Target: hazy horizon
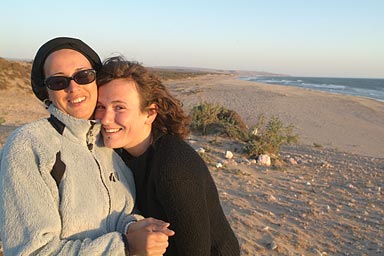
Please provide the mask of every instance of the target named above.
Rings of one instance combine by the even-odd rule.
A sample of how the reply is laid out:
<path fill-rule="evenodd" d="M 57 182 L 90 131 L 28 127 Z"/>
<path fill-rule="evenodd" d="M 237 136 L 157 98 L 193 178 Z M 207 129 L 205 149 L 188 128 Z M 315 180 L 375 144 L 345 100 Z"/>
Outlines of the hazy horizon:
<path fill-rule="evenodd" d="M 100 1 L 88 1 L 78 2 L 71 0 L 56 3 L 52 8 L 52 1 L 42 0 L 27 2 L 15 0 L 1 3 L 0 58 L 32 60 L 38 48 L 49 39 L 59 36 L 67 36 L 79 38 L 96 50 L 103 59 L 115 54 L 123 54 L 127 59 L 139 61 L 146 66 L 170 66 L 213 69 L 254 71 L 308 77 L 384 78 L 384 34 L 381 30 L 384 26 L 384 2 L 377 0 L 358 1 L 350 0 L 308 2 L 303 0 L 284 1 L 280 0 L 262 1 L 254 0 L 188 1 L 184 2 L 174 1 L 111 1 L 107 3 Z"/>
<path fill-rule="evenodd" d="M 378 77 L 342 77 L 320 76 L 298 76 L 286 74 L 276 73 L 266 71 L 252 70 L 243 70 L 223 69 L 219 69 L 203 67 L 185 66 L 176 66 L 172 65 L 164 66 L 160 66 L 154 65 L 156 66 L 145 65 L 146 67 L 163 69 L 188 69 L 200 71 L 206 70 L 219 71 L 226 71 L 247 72 L 264 73 L 272 75 L 272 76 L 277 75 L 284 77 L 284 76 L 298 78 L 302 77 L 313 78 L 336 78 L 363 79 L 377 79 L 384 80 L 384 78 Z M 30 62 L 34 59 L 13 58 L 8 58 L 0 56 L 0 58 L 3 58 L 7 60 L 16 61 L 23 61 Z M 249 75 L 250 78 L 253 75 Z M 266 78 L 269 75 L 265 75 Z M 261 76 L 263 75 L 259 75 L 257 76 Z"/>

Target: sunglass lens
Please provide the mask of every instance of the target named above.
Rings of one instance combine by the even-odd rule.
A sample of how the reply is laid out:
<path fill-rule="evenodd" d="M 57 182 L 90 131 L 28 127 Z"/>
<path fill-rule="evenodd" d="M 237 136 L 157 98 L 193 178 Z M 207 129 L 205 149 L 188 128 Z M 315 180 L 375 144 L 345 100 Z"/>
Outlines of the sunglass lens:
<path fill-rule="evenodd" d="M 82 70 L 84 71 L 80 71 L 73 76 L 74 80 L 79 84 L 86 84 L 90 83 L 94 81 L 96 77 L 96 74 L 94 70 Z"/>
<path fill-rule="evenodd" d="M 64 89 L 68 87 L 71 80 L 73 80 L 78 84 L 83 85 L 88 84 L 96 80 L 96 71 L 92 69 L 88 69 L 90 70 L 83 70 L 78 72 L 73 75 L 73 77 L 59 76 L 53 76 L 46 79 L 45 83 L 48 88 L 52 90 L 60 90 Z"/>
<path fill-rule="evenodd" d="M 66 88 L 67 87 L 68 87 L 69 82 L 67 78 L 65 77 L 55 76 L 47 79 L 46 84 L 49 89 L 54 90 L 61 90 Z"/>

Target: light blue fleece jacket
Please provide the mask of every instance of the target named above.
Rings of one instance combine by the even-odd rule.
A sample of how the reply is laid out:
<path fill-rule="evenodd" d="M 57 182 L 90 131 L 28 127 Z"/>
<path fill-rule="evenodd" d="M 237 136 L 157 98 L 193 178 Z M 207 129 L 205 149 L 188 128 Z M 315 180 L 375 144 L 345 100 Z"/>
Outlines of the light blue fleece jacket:
<path fill-rule="evenodd" d="M 141 216 L 130 215 L 134 205 L 135 193 L 134 180 L 131 172 L 117 154 L 112 150 L 101 146 L 99 137 L 100 125 L 94 121 L 78 119 L 65 114 L 52 105 L 48 108 L 52 115 L 64 124 L 60 134 L 46 118 L 23 126 L 12 133 L 0 154 L 0 231 L 5 255 L 125 255 L 125 250 L 122 234 L 127 223 Z M 57 182 L 51 173 L 55 163 L 64 166 L 65 171 Z"/>

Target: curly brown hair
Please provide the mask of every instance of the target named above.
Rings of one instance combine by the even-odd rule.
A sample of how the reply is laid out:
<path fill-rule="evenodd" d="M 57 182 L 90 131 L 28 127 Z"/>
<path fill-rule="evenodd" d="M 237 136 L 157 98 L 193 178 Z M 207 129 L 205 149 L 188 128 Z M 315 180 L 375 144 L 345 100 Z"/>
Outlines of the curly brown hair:
<path fill-rule="evenodd" d="M 149 70 L 137 62 L 127 60 L 121 56 L 115 56 L 105 60 L 101 69 L 97 74 L 97 85 L 99 87 L 113 80 L 122 78 L 126 79 L 130 79 L 134 81 L 140 98 L 141 111 L 146 111 L 151 104 L 157 104 L 157 116 L 153 124 L 153 128 L 158 130 L 164 133 L 174 135 L 184 139 L 189 133 L 189 129 L 190 119 L 185 113 L 179 100 L 173 97 L 158 77 Z"/>

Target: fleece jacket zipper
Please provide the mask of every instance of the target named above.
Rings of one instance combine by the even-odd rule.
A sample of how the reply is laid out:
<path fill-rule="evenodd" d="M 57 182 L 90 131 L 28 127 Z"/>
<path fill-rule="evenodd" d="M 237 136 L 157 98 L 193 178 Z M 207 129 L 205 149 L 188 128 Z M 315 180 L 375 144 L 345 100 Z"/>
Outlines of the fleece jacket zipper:
<path fill-rule="evenodd" d="M 93 157 L 98 167 L 99 171 L 100 178 L 103 185 L 107 193 L 108 197 L 109 205 L 107 219 L 107 223 L 109 223 L 109 218 L 111 211 L 111 198 L 109 190 L 103 178 L 101 165 L 95 155 L 93 142 L 95 141 L 93 132 L 93 128 L 95 124 L 96 123 L 91 121 L 91 126 L 87 134 L 87 146 Z"/>

